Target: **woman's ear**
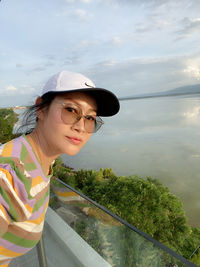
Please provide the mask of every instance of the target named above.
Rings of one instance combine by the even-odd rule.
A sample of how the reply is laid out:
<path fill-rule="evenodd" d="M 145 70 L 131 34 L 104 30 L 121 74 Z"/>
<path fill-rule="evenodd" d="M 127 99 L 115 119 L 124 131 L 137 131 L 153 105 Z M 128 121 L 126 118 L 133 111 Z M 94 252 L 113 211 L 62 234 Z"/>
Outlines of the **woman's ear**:
<path fill-rule="evenodd" d="M 36 112 L 37 118 L 41 120 L 43 120 L 44 116 L 44 110 L 42 109 L 37 109 Z M 42 103 L 42 98 L 41 97 L 37 97 L 37 98 L 35 102 L 36 107 L 37 106 L 41 103 Z"/>

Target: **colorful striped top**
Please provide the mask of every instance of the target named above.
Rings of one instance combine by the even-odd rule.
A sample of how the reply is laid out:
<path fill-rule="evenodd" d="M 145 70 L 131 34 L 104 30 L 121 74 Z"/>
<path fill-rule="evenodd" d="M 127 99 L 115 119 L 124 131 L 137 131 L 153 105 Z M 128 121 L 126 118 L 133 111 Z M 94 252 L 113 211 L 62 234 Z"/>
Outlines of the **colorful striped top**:
<path fill-rule="evenodd" d="M 28 140 L 25 135 L 23 135 L 1 146 L 0 147 L 0 266 L 8 266 L 8 263 L 14 258 L 22 255 L 27 252 L 37 244 L 41 236 L 43 228 L 45 214 L 48 206 L 49 198 L 49 188 L 51 175 L 47 176 L 44 172 Z"/>

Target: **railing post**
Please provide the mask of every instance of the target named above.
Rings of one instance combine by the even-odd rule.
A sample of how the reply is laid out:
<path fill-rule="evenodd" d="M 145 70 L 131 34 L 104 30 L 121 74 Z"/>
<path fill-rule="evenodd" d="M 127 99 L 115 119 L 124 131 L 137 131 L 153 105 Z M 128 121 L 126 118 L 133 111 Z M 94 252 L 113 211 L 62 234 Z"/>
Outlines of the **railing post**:
<path fill-rule="evenodd" d="M 37 245 L 37 252 L 38 256 L 39 264 L 40 267 L 47 267 L 47 263 L 45 250 L 43 237 L 43 235 Z"/>

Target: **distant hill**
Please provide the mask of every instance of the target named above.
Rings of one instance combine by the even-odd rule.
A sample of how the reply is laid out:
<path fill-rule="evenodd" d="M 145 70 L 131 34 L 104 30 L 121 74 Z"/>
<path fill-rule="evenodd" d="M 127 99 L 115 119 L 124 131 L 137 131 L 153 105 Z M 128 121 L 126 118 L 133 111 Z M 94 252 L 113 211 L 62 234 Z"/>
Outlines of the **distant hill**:
<path fill-rule="evenodd" d="M 192 85 L 180 87 L 170 90 L 169 90 L 163 93 L 186 93 L 188 94 L 192 93 L 192 94 L 196 93 L 200 93 L 200 84 L 195 84 L 197 85 Z"/>
<path fill-rule="evenodd" d="M 130 96 L 124 97 L 119 98 L 119 100 L 137 99 L 149 98 L 162 97 L 176 96 L 181 95 L 187 95 L 200 94 L 200 84 L 195 84 L 197 85 L 191 85 L 180 87 L 170 90 L 162 92 L 151 93 L 147 94 L 143 94 Z"/>

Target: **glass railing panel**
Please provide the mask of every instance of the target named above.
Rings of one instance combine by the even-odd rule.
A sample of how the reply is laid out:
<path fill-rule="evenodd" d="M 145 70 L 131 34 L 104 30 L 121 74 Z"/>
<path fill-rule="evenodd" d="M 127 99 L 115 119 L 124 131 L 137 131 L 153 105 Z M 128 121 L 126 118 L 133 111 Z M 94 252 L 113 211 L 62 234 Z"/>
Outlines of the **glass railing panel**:
<path fill-rule="evenodd" d="M 13 259 L 9 265 L 9 267 L 43 267 L 39 265 L 38 255 L 37 251 L 37 247 L 35 247 L 27 253 L 22 256 L 21 256 L 17 258 Z"/>
<path fill-rule="evenodd" d="M 88 198 L 72 188 L 65 185 L 57 179 L 52 185 L 52 192 L 50 204 L 50 207 L 72 228 L 95 250 L 113 267 L 131 267 L 135 266 L 146 267 L 164 267 L 193 266 L 197 266 L 195 265 L 158 242 L 152 238 L 126 222 Z"/>

